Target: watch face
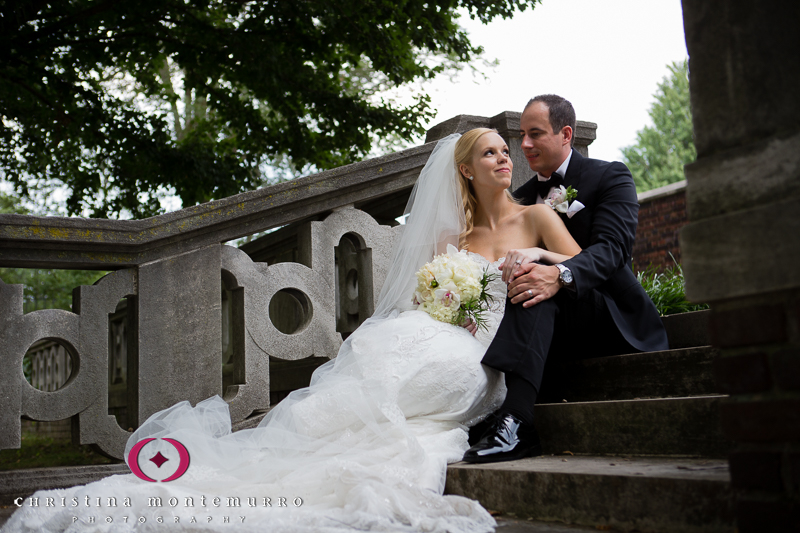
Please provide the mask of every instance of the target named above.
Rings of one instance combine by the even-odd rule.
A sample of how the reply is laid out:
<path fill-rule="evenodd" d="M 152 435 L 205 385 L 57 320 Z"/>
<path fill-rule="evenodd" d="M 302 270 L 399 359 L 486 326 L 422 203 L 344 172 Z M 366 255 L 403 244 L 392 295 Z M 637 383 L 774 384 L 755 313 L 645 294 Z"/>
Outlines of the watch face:
<path fill-rule="evenodd" d="M 573 276 L 571 271 L 566 269 L 561 271 L 561 278 L 565 284 L 571 284 L 573 280 Z"/>

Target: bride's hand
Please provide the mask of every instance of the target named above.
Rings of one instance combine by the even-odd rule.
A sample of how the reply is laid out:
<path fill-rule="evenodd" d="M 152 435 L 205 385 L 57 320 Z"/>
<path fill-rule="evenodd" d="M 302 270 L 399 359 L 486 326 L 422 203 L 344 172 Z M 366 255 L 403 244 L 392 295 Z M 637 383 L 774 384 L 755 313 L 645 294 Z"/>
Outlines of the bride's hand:
<path fill-rule="evenodd" d="M 540 261 L 543 250 L 539 247 L 527 248 L 529 249 L 510 250 L 507 254 L 502 265 L 502 280 L 509 284 L 515 277 L 519 266 L 528 263 Z"/>
<path fill-rule="evenodd" d="M 467 329 L 474 337 L 477 331 L 477 325 L 472 319 L 467 319 L 463 324 L 462 322 L 461 327 Z"/>

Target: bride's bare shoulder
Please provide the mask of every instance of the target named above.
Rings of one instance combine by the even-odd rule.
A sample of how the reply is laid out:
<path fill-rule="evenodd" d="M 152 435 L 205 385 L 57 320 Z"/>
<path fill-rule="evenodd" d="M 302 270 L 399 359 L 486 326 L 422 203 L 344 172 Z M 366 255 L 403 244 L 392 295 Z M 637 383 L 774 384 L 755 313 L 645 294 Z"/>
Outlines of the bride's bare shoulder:
<path fill-rule="evenodd" d="M 543 217 L 548 218 L 555 216 L 557 217 L 554 210 L 545 204 L 533 204 L 528 206 L 523 206 L 523 210 L 524 216 L 534 220 L 538 219 L 542 219 Z"/>

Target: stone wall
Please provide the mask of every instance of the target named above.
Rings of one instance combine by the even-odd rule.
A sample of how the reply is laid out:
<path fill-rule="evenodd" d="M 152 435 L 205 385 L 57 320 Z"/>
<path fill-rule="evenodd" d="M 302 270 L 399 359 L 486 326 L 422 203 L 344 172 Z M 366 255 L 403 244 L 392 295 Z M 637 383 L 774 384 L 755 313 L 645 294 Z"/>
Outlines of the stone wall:
<path fill-rule="evenodd" d="M 660 271 L 675 265 L 676 261 L 681 264 L 681 252 L 679 238 L 679 231 L 688 221 L 686 210 L 686 182 L 682 181 L 639 194 L 639 205 L 638 224 L 636 240 L 633 249 L 633 262 L 635 271 L 643 270 L 651 264 Z"/>
<path fill-rule="evenodd" d="M 689 224 L 680 232 L 688 298 L 711 303 L 710 330 L 712 344 L 721 349 L 716 368 L 717 389 L 731 395 L 721 407 L 722 431 L 737 444 L 729 457 L 738 532 L 800 532 L 800 267 L 800 98 L 796 95 L 800 80 L 800 1 L 683 0 L 683 14 L 689 60 L 691 101 L 697 161 L 686 167 Z"/>

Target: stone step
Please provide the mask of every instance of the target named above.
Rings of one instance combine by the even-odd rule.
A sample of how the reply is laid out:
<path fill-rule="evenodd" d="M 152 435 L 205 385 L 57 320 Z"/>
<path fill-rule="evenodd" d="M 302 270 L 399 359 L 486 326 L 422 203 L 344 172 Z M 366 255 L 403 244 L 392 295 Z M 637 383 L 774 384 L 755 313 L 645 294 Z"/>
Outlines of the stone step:
<path fill-rule="evenodd" d="M 559 524 L 560 523 L 526 520 L 522 520 L 501 516 L 496 516 L 498 533 L 585 533 L 598 531 L 593 527 L 589 527 Z M 0 506 L 0 528 L 9 519 L 16 507 L 12 505 L 11 507 L 6 507 Z"/>
<path fill-rule="evenodd" d="M 587 359 L 550 365 L 546 368 L 538 403 L 559 403 L 565 400 L 573 402 L 619 400 L 646 398 L 680 397 L 716 394 L 716 387 L 713 374 L 713 362 L 718 354 L 717 350 L 708 346 Z"/>
<path fill-rule="evenodd" d="M 99 465 L 26 469 L 6 471 L 0 471 L 0 506 L 11 506 L 16 498 L 28 496 L 39 490 L 62 488 L 90 483 L 112 475 L 130 473 L 129 467 L 125 464 L 114 464 L 110 465 Z"/>
<path fill-rule="evenodd" d="M 632 530 L 662 533 L 698 533 L 723 532 L 730 533 L 734 530 L 730 478 L 726 461 L 710 459 L 545 456 L 517 461 L 484 465 L 453 464 L 448 467 L 445 492 L 477 500 L 487 509 L 515 518 L 563 522 L 606 529 Z"/>
<path fill-rule="evenodd" d="M 495 517 L 497 524 L 496 533 L 585 533 L 590 532 L 597 533 L 597 528 L 593 526 L 591 527 L 547 521 L 543 521 L 528 519 L 522 520 L 512 517 L 497 514 Z M 620 531 L 607 528 L 603 527 L 603 531 Z M 2 516 L 0 516 L 0 524 L 2 524 Z"/>
<path fill-rule="evenodd" d="M 708 332 L 708 323 L 710 315 L 710 310 L 701 310 L 692 312 L 670 315 L 662 317 L 662 322 L 666 331 L 670 348 L 675 349 L 700 346 L 704 346 L 710 344 L 710 338 Z"/>
<path fill-rule="evenodd" d="M 727 458 L 731 443 L 722 435 L 719 419 L 720 400 L 726 396 L 698 397 L 545 404 L 535 406 L 536 425 L 540 435 L 544 452 L 553 454 L 568 451 L 575 454 L 594 455 L 662 455 Z"/>

